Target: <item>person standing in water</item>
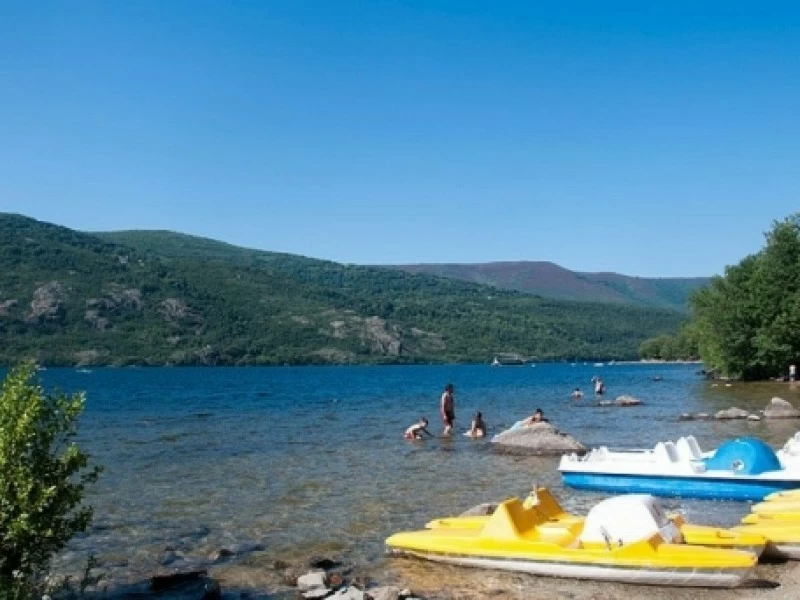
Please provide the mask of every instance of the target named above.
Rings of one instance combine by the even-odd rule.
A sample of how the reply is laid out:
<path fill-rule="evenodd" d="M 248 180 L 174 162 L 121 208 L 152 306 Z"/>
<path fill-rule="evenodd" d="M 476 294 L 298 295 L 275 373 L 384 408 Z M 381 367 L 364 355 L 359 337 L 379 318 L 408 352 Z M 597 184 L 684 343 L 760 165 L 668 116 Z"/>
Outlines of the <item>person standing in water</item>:
<path fill-rule="evenodd" d="M 441 397 L 440 406 L 440 411 L 444 426 L 443 435 L 450 435 L 453 427 L 455 417 L 454 406 L 454 386 L 450 383 L 448 383 Z"/>

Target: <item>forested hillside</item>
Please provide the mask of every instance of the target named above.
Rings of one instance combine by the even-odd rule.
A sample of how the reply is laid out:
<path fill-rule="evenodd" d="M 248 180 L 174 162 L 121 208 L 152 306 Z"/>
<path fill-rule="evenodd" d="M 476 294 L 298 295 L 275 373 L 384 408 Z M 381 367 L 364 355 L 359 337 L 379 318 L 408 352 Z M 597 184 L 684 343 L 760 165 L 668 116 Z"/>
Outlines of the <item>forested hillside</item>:
<path fill-rule="evenodd" d="M 643 358 L 682 359 L 688 356 L 701 357 L 710 372 L 729 377 L 754 380 L 788 376 L 790 365 L 800 364 L 800 212 L 773 223 L 772 229 L 765 234 L 766 243 L 759 252 L 745 257 L 737 264 L 726 267 L 724 276 L 715 277 L 709 286 L 693 296 L 691 303 L 691 318 L 676 335 L 663 335 L 647 341 L 639 348 Z"/>
<path fill-rule="evenodd" d="M 550 262 L 521 261 L 517 262 L 497 262 L 474 264 L 432 264 L 400 265 L 396 267 L 405 271 L 452 278 L 479 283 L 505 289 L 520 291 L 555 299 L 619 303 L 687 311 L 688 299 L 692 292 L 709 284 L 710 278 L 650 278 L 634 277 L 613 273 L 585 273 L 572 271 Z"/>
<path fill-rule="evenodd" d="M 513 352 L 535 360 L 587 358 L 632 358 L 643 339 L 676 330 L 683 317 L 678 312 L 602 304 L 559 302 L 456 280 L 407 273 L 398 270 L 346 265 L 283 254 L 244 249 L 211 240 L 167 232 L 83 233 L 16 215 L 0 214 L 0 362 L 7 364 L 32 357 L 46 364 L 276 364 L 460 361 L 488 362 L 495 353 Z"/>

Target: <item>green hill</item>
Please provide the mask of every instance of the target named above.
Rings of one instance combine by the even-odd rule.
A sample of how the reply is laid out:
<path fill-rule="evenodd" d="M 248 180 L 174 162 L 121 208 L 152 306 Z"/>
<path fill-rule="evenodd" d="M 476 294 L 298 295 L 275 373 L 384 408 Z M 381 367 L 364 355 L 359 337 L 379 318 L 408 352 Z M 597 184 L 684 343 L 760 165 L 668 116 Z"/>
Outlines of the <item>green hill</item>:
<path fill-rule="evenodd" d="M 499 262 L 475 264 L 432 264 L 400 265 L 395 267 L 408 272 L 453 278 L 493 286 L 499 288 L 519 291 L 556 299 L 619 303 L 687 311 L 689 295 L 696 289 L 707 286 L 711 278 L 650 278 L 632 277 L 614 273 L 588 273 L 574 272 L 549 262 L 522 262 Z"/>
<path fill-rule="evenodd" d="M 462 281 L 408 273 L 394 269 L 346 265 L 285 254 L 250 250 L 211 240 L 167 232 L 134 231 L 99 234 L 83 233 L 16 215 L 0 214 L 0 363 L 7 364 L 29 357 L 46 364 L 275 364 L 472 361 L 487 362 L 496 353 L 517 353 L 535 360 L 574 358 L 633 358 L 642 340 L 677 329 L 683 315 L 673 311 L 604 304 L 554 301 Z"/>

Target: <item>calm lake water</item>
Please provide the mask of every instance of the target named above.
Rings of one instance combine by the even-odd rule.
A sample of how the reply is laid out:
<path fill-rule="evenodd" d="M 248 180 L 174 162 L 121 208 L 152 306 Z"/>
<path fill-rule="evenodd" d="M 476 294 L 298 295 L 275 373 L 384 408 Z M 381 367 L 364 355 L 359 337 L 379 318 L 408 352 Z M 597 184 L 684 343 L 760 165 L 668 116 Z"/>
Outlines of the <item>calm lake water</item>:
<path fill-rule="evenodd" d="M 46 387 L 87 392 L 87 404 L 81 427 L 81 442 L 106 469 L 89 497 L 97 512 L 91 533 L 75 540 L 55 564 L 60 571 L 76 570 L 94 552 L 110 585 L 142 582 L 157 569 L 172 547 L 190 560 L 205 560 L 219 548 L 263 546 L 265 551 L 250 553 L 216 570 L 224 584 L 258 595 L 280 591 L 280 578 L 268 568 L 276 558 L 299 561 L 313 554 L 342 556 L 382 583 L 403 583 L 434 596 L 526 594 L 535 587 L 538 597 L 615 597 L 641 588 L 532 578 L 438 566 L 384 557 L 383 540 L 394 531 L 421 527 L 428 519 L 457 513 L 476 504 L 526 494 L 533 482 L 550 487 L 569 510 L 584 511 L 604 496 L 562 488 L 554 459 L 495 455 L 486 441 L 474 441 L 462 436 L 413 443 L 402 440 L 403 429 L 421 416 L 429 417 L 433 432 L 441 432 L 437 403 L 444 384 L 451 382 L 456 386 L 457 430 L 465 430 L 475 409 L 483 411 L 491 436 L 540 407 L 555 425 L 591 446 L 650 447 L 658 441 L 693 433 L 705 449 L 745 432 L 780 446 L 800 425 L 792 422 L 676 422 L 680 412 L 713 411 L 733 405 L 758 410 L 777 394 L 798 405 L 800 393 L 786 384 L 707 383 L 697 373 L 698 365 L 605 365 L 540 364 L 533 367 L 462 366 L 95 369 L 88 373 L 54 368 L 40 373 Z M 748 509 L 737 503 L 666 500 L 667 508 L 685 512 L 692 521 L 731 525 Z M 626 393 L 643 399 L 644 406 L 628 408 L 593 407 L 590 379 L 596 374 L 605 380 L 608 399 Z M 583 401 L 571 401 L 570 392 L 579 385 L 587 395 Z M 668 594 L 670 598 L 693 597 L 689 591 Z"/>

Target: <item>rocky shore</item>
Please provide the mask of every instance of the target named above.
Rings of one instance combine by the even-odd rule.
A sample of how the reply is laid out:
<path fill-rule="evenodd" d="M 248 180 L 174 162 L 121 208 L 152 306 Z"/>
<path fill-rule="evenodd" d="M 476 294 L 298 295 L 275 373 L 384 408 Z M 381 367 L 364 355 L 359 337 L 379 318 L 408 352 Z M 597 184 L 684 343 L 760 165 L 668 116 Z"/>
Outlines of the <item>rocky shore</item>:
<path fill-rule="evenodd" d="M 727 409 L 720 410 L 713 414 L 704 412 L 692 413 L 684 413 L 679 416 L 678 421 L 715 420 L 729 420 L 744 419 L 752 421 L 759 421 L 763 419 L 796 419 L 800 418 L 800 409 L 795 408 L 790 402 L 778 397 L 773 397 L 763 410 L 756 412 L 751 412 L 734 406 Z"/>
<path fill-rule="evenodd" d="M 324 557 L 312 557 L 302 563 L 290 563 L 270 557 L 262 547 L 249 545 L 245 547 L 222 548 L 206 559 L 186 555 L 170 546 L 165 548 L 161 564 L 150 576 L 134 582 L 118 573 L 113 577 L 104 567 L 104 561 L 90 562 L 86 572 L 50 577 L 54 587 L 62 590 L 53 594 L 54 598 L 79 596 L 92 598 L 96 596 L 106 599 L 162 598 L 179 600 L 268 599 L 287 599 L 376 600 L 422 600 L 421 596 L 415 595 L 407 586 L 379 585 L 363 569 L 339 559 Z"/>

